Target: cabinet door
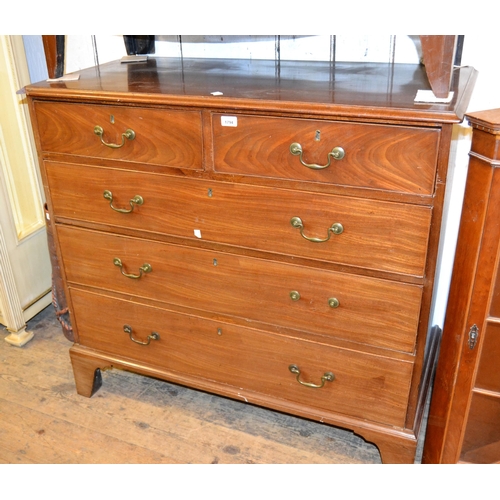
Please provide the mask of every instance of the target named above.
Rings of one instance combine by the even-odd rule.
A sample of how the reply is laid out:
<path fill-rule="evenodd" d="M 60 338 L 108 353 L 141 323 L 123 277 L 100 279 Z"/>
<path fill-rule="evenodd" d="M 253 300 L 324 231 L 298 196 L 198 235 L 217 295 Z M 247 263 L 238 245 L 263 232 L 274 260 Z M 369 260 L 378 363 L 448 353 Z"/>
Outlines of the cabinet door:
<path fill-rule="evenodd" d="M 500 357 L 500 276 L 497 271 L 497 276 L 494 284 L 488 318 L 483 329 L 478 332 L 482 337 L 481 348 L 467 420 L 460 459 L 461 461 L 475 463 L 493 463 L 500 462 L 500 372 L 498 368 Z"/>

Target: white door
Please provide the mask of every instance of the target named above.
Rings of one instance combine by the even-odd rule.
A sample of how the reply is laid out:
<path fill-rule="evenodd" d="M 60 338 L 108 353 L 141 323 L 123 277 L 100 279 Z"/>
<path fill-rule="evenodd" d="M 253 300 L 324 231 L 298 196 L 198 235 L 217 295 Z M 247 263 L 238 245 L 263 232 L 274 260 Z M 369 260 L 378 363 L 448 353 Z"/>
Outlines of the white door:
<path fill-rule="evenodd" d="M 34 336 L 31 332 L 26 331 L 26 322 L 51 302 L 51 269 L 48 249 L 43 206 L 44 201 L 36 158 L 24 95 L 17 92 L 30 82 L 22 36 L 8 36 L 0 35 L 0 323 L 6 327 L 8 335 L 5 340 L 13 345 L 22 346 Z"/>

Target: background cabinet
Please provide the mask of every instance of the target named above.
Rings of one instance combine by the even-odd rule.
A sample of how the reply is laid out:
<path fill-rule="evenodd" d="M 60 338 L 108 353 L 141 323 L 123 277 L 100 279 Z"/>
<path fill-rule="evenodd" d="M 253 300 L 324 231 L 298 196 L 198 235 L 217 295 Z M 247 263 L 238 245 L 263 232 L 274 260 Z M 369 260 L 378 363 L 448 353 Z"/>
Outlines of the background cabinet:
<path fill-rule="evenodd" d="M 500 358 L 500 275 L 499 271 L 500 245 L 500 119 L 500 108 L 466 115 L 473 128 L 473 135 L 464 204 L 442 343 L 429 417 L 427 433 L 423 456 L 423 463 L 500 463 L 500 373 L 498 369 Z"/>

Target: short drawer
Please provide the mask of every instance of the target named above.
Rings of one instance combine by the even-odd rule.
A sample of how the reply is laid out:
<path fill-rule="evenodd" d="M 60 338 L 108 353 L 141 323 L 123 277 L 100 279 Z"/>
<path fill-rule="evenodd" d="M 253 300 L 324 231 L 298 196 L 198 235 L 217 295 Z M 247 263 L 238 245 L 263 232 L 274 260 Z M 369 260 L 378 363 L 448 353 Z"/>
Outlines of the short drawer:
<path fill-rule="evenodd" d="M 202 169 L 202 147 L 201 114 L 197 111 L 175 111 L 125 106 L 112 106 L 60 103 L 34 102 L 42 152 L 62 153 L 76 156 L 102 158 L 188 169 Z M 96 127 L 100 127 L 101 135 L 95 135 Z"/>
<path fill-rule="evenodd" d="M 247 257 L 126 237 L 62 226 L 57 231 L 68 282 L 147 298 L 184 307 L 237 317 L 262 323 L 284 327 L 298 331 L 297 336 L 303 331 L 409 353 L 413 352 L 419 317 L 422 290 L 419 286 Z"/>
<path fill-rule="evenodd" d="M 427 207 L 289 190 L 184 178 L 111 169 L 45 162 L 52 202 L 55 216 L 105 224 L 126 229 L 135 229 L 281 254 L 421 277 L 424 273 L 431 216 L 431 209 Z M 131 201 L 138 195 L 143 200 L 140 205 Z M 131 212 L 121 214 L 116 209 Z"/>
<path fill-rule="evenodd" d="M 440 134 L 438 129 L 383 125 L 266 117 L 213 115 L 213 126 L 215 171 L 220 172 L 274 178 L 299 180 L 423 195 L 433 194 Z M 291 148 L 295 151 L 298 155 L 291 154 Z M 228 122 L 234 126 L 225 126 Z"/>
<path fill-rule="evenodd" d="M 246 390 L 268 395 L 283 400 L 354 417 L 401 427 L 404 423 L 412 368 L 412 363 L 288 338 L 256 330 L 171 312 L 73 289 L 71 295 L 80 344 L 103 352 L 130 359 L 142 364 L 159 367 L 173 376 L 178 374 L 207 379 L 234 388 L 235 393 Z M 330 373 L 321 388 L 307 387 L 299 382 L 321 386 L 326 373 Z M 300 373 L 292 373 L 289 365 L 295 365 Z"/>

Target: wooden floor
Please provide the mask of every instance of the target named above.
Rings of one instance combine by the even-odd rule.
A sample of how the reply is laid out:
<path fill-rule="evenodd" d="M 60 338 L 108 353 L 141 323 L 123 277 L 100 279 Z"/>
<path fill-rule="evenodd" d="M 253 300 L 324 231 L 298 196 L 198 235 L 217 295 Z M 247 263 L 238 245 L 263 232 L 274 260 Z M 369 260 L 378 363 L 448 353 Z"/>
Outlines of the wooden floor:
<path fill-rule="evenodd" d="M 114 369 L 103 373 L 103 386 L 91 399 L 76 394 L 69 356 L 70 342 L 65 339 L 55 316 L 53 307 L 49 306 L 28 323 L 28 329 L 34 332 L 35 338 L 21 349 L 2 341 L 8 334 L 0 325 L 0 464 L 30 463 L 35 464 L 251 464 L 381 464 L 379 450 L 351 432 L 208 394 L 150 378 Z"/>

